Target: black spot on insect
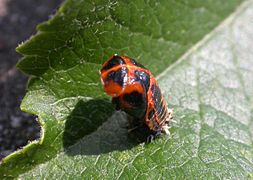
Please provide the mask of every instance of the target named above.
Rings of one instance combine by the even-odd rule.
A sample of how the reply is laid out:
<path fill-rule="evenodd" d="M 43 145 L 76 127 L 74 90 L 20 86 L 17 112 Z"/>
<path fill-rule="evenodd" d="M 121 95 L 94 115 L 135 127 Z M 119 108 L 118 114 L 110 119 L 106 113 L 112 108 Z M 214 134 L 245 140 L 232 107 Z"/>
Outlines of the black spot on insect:
<path fill-rule="evenodd" d="M 137 118 L 143 118 L 145 114 L 147 108 L 146 95 L 145 93 L 143 94 L 136 91 L 134 91 L 128 94 L 124 94 L 123 97 L 123 101 L 128 104 L 129 104 L 130 107 L 128 108 L 124 108 L 123 110 L 130 115 Z"/>
<path fill-rule="evenodd" d="M 152 85 L 151 90 L 153 95 L 153 99 L 155 107 L 154 107 L 158 114 L 161 114 L 162 110 L 163 112 L 162 99 L 162 95 L 160 89 L 157 85 Z"/>
<path fill-rule="evenodd" d="M 123 81 L 127 79 L 125 78 L 127 75 L 128 69 L 125 67 L 120 68 L 119 70 L 115 71 L 111 71 L 108 75 L 105 82 L 110 82 L 111 80 L 116 83 L 120 85 L 121 86 L 123 86 L 125 82 Z"/>
<path fill-rule="evenodd" d="M 108 64 L 104 66 L 101 70 L 101 71 L 110 69 L 115 66 L 125 64 L 124 60 L 119 56 L 112 56 L 114 57 L 110 60 L 109 60 Z"/>
<path fill-rule="evenodd" d="M 123 97 L 123 100 L 127 102 L 134 107 L 138 107 L 142 105 L 143 103 L 143 94 L 139 93 L 136 91 L 133 92 L 129 94 L 125 94 Z"/>
<path fill-rule="evenodd" d="M 148 90 L 150 85 L 150 76 L 145 72 L 136 70 L 135 73 L 135 80 L 139 82 L 143 85 L 144 85 L 146 93 L 147 93 Z"/>

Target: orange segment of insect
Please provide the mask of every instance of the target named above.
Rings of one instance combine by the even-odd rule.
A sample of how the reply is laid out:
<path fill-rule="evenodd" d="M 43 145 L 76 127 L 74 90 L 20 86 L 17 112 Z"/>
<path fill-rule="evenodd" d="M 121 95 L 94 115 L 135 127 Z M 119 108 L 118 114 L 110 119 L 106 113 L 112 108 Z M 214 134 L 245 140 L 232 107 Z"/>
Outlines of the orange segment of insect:
<path fill-rule="evenodd" d="M 112 56 L 103 64 L 100 73 L 102 83 L 104 87 L 105 92 L 110 96 L 112 96 L 112 101 L 115 105 L 117 110 L 121 110 L 124 111 L 135 119 L 141 125 L 145 125 L 151 130 L 157 133 L 162 133 L 169 134 L 169 123 L 172 118 L 172 110 L 167 108 L 167 104 L 161 92 L 157 82 L 155 78 L 150 71 L 133 59 L 129 57 L 125 56 Z"/>

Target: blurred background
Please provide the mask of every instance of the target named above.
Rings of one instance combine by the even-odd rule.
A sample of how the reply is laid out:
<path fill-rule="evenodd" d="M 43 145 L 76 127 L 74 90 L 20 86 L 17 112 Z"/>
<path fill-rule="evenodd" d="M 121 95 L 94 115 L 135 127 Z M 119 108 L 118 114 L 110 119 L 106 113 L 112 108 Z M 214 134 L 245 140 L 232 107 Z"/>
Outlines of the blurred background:
<path fill-rule="evenodd" d="M 40 128 L 35 116 L 24 113 L 20 109 L 20 103 L 25 94 L 28 77 L 21 73 L 15 66 L 17 62 L 21 57 L 21 55 L 17 54 L 15 50 L 18 44 L 28 39 L 32 35 L 36 33 L 36 26 L 37 24 L 47 20 L 51 15 L 55 13 L 60 4 L 64 0 L 0 0 L 0 159 L 6 156 L 17 149 L 25 145 L 30 141 L 39 138 L 40 134 Z"/>

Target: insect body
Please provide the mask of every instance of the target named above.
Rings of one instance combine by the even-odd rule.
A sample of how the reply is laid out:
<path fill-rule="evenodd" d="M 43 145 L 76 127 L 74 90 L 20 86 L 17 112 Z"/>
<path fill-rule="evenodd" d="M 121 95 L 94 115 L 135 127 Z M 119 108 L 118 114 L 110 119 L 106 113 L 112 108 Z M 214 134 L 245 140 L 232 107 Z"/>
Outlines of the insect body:
<path fill-rule="evenodd" d="M 168 124 L 172 117 L 172 110 L 167 108 L 167 105 L 164 98 L 161 93 L 160 89 L 153 75 L 142 65 L 138 63 L 133 59 L 126 56 L 113 56 L 104 63 L 101 70 L 100 69 L 101 80 L 104 86 L 104 90 L 108 95 L 112 96 L 112 101 L 116 106 L 116 110 L 122 110 L 134 118 L 134 122 L 135 121 L 139 122 L 139 126 L 145 124 L 150 130 L 156 133 L 161 133 L 169 134 L 169 128 Z"/>

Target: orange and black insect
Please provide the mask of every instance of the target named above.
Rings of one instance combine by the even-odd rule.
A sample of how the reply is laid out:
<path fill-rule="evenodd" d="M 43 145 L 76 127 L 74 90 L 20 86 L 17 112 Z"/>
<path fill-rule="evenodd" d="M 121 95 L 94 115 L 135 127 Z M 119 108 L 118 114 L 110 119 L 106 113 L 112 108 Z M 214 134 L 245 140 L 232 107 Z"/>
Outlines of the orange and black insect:
<path fill-rule="evenodd" d="M 169 135 L 169 122 L 172 118 L 172 110 L 167 108 L 167 105 L 165 100 L 161 93 L 156 80 L 149 70 L 148 70 L 142 65 L 137 62 L 133 59 L 126 56 L 115 56 L 117 55 L 111 57 L 102 65 L 102 69 L 100 70 L 101 80 L 104 86 L 104 90 L 108 95 L 112 96 L 112 103 L 116 105 L 116 110 L 122 110 L 131 116 L 132 116 L 135 121 L 139 122 L 139 125 L 145 125 L 152 131 L 156 134 L 164 133 Z"/>

